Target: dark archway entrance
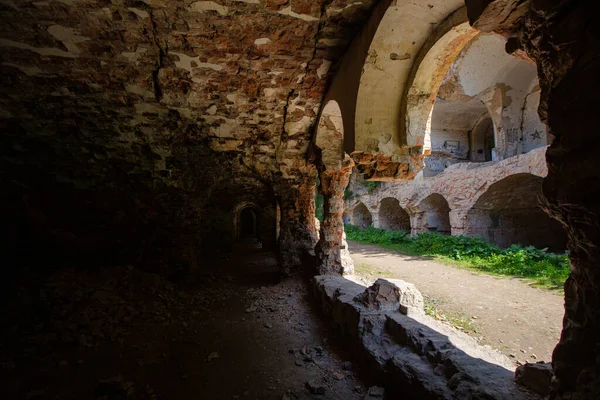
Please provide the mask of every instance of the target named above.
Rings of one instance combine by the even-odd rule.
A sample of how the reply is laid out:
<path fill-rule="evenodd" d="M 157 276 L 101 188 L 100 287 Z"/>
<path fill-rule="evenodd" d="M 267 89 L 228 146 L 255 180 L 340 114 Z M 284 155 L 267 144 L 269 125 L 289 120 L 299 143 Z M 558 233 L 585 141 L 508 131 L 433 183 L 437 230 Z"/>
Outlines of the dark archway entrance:
<path fill-rule="evenodd" d="M 422 220 L 422 232 L 436 232 L 447 235 L 451 234 L 451 226 L 449 216 L 450 208 L 445 198 L 441 194 L 434 193 L 425 198 L 419 205 L 419 209 L 423 213 Z"/>
<path fill-rule="evenodd" d="M 257 238 L 257 224 L 258 224 L 256 212 L 250 207 L 246 207 L 241 211 L 240 216 L 240 238 Z"/>
<path fill-rule="evenodd" d="M 352 219 L 352 223 L 356 226 L 364 229 L 372 226 L 372 216 L 367 207 L 363 203 L 359 203 L 353 210 Z"/>
<path fill-rule="evenodd" d="M 399 231 L 403 231 L 407 233 L 411 232 L 410 218 L 409 214 L 401 207 L 398 200 L 393 198 L 385 198 L 380 202 L 379 217 L 379 227 L 383 229 Z"/>
<path fill-rule="evenodd" d="M 491 185 L 486 192 L 482 194 L 467 215 L 466 235 L 479 237 L 503 247 L 507 247 L 513 244 L 519 244 L 525 246 L 531 245 L 540 248 L 548 248 L 553 251 L 562 251 L 566 250 L 567 237 L 566 232 L 558 222 L 550 217 L 540 208 L 538 198 L 541 194 L 541 190 L 543 178 L 530 174 L 522 173 L 509 176 Z"/>

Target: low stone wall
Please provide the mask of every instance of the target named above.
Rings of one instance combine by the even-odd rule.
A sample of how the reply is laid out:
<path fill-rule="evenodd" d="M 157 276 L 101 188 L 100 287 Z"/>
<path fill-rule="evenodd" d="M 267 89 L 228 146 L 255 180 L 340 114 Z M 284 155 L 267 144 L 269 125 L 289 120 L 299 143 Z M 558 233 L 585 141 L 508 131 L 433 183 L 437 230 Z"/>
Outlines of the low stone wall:
<path fill-rule="evenodd" d="M 410 312 L 408 316 L 387 307 L 370 307 L 359 300 L 366 298 L 364 286 L 339 276 L 324 275 L 314 277 L 314 294 L 324 312 L 336 326 L 352 347 L 357 358 L 368 366 L 370 371 L 385 384 L 387 393 L 409 399 L 535 399 L 539 397 L 517 387 L 514 382 L 514 375 L 508 359 L 488 347 L 479 346 L 473 339 L 425 315 Z"/>

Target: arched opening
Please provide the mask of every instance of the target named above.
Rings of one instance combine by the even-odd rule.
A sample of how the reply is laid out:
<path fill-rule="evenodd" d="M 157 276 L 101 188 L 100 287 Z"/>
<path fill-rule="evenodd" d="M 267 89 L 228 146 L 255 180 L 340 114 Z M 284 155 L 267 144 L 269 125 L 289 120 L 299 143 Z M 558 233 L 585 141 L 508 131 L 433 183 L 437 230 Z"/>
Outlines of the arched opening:
<path fill-rule="evenodd" d="M 402 113 L 402 121 L 406 128 L 406 144 L 410 146 L 422 146 L 425 177 L 437 175 L 451 165 L 460 162 L 481 162 L 505 159 L 546 145 L 549 141 L 546 128 L 537 115 L 540 93 L 535 63 L 520 51 L 510 55 L 505 51 L 506 39 L 499 35 L 477 32 L 461 19 L 463 15 L 457 11 L 456 18 L 448 20 L 457 23 L 450 29 L 440 27 L 432 34 L 427 46 L 423 47 L 412 69 Z"/>
<path fill-rule="evenodd" d="M 237 239 L 257 239 L 257 216 L 255 210 L 251 207 L 246 207 L 241 210 L 240 215 L 240 237 Z"/>
<path fill-rule="evenodd" d="M 385 198 L 380 202 L 379 215 L 379 224 L 380 228 L 389 230 L 402 231 L 410 233 L 411 227 L 409 214 L 400 205 L 399 201 L 394 198 Z"/>
<path fill-rule="evenodd" d="M 430 177 L 444 171 L 449 166 L 460 162 L 473 161 L 472 156 L 474 152 L 478 156 L 473 139 L 481 140 L 483 143 L 477 143 L 485 162 L 485 137 L 476 137 L 472 135 L 478 126 L 478 122 L 490 115 L 483 102 L 476 98 L 465 101 L 458 101 L 452 100 L 452 94 L 446 95 L 439 94 L 435 102 L 430 123 L 430 134 L 428 145 L 431 152 L 425 159 L 424 177 Z M 488 161 L 491 160 L 491 148 L 490 148 Z M 491 129 L 493 144 L 493 123 Z"/>
<path fill-rule="evenodd" d="M 475 124 L 469 135 L 469 147 L 470 149 L 469 160 L 473 162 L 483 162 L 492 161 L 492 151 L 495 147 L 494 128 L 493 122 L 490 115 L 486 112 Z"/>
<path fill-rule="evenodd" d="M 363 229 L 372 226 L 372 216 L 367 207 L 363 203 L 359 203 L 353 210 L 352 217 L 352 224 Z"/>
<path fill-rule="evenodd" d="M 317 128 L 316 145 L 321 150 L 321 161 L 327 169 L 332 169 L 339 170 L 342 166 L 342 162 L 344 158 L 343 153 L 343 121 L 340 107 L 336 101 L 332 100 L 325 105 L 322 111 Z"/>
<path fill-rule="evenodd" d="M 507 247 L 513 244 L 518 244 L 524 246 L 534 246 L 540 248 L 547 248 L 553 251 L 562 251 L 566 250 L 567 236 L 565 231 L 558 221 L 551 218 L 540 208 L 538 199 L 541 194 L 541 190 L 543 178 L 530 174 L 516 174 L 505 178 L 491 185 L 486 192 L 482 194 L 467 215 L 466 228 L 466 235 L 479 237 L 503 247 Z"/>
<path fill-rule="evenodd" d="M 418 207 L 422 214 L 422 221 L 421 232 L 435 232 L 448 235 L 451 233 L 451 228 L 449 216 L 450 210 L 449 204 L 444 197 L 439 194 L 435 193 L 423 199 Z"/>
<path fill-rule="evenodd" d="M 201 234 L 202 238 L 202 246 L 206 253 L 214 253 L 242 249 L 236 245 L 243 242 L 253 244 L 252 248 L 274 249 L 277 241 L 277 202 L 271 186 L 252 176 L 246 175 L 239 175 L 219 182 L 212 187 L 211 195 L 204 206 L 202 218 L 204 224 Z"/>

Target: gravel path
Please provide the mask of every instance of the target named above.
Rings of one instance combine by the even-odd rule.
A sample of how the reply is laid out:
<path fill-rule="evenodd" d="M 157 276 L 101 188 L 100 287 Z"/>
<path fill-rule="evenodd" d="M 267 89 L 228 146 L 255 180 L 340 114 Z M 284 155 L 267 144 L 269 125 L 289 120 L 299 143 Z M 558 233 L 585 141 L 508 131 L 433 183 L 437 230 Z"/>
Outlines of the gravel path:
<path fill-rule="evenodd" d="M 553 349 L 559 339 L 564 311 L 562 294 L 529 286 L 525 280 L 514 278 L 504 278 L 482 274 L 432 261 L 427 257 L 419 257 L 409 256 L 373 245 L 367 245 L 349 241 L 349 248 L 359 274 L 370 280 L 385 276 L 405 280 L 415 284 L 425 296 L 434 302 L 442 313 L 457 318 L 462 317 L 468 321 L 473 330 L 466 332 L 480 339 L 480 344 L 488 344 L 515 360 L 521 362 L 550 361 Z"/>

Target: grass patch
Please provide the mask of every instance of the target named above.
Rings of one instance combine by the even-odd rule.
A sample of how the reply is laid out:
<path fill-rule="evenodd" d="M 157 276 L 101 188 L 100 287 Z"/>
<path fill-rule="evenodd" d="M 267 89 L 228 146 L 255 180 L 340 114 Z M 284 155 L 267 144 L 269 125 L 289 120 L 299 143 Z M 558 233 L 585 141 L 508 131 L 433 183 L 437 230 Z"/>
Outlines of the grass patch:
<path fill-rule="evenodd" d="M 443 302 L 441 299 L 431 298 L 424 295 L 424 304 L 425 314 L 439 320 L 447 323 L 464 332 L 479 334 L 480 332 L 475 325 L 474 319 L 462 313 L 450 313 L 441 311 L 439 307 Z"/>
<path fill-rule="evenodd" d="M 354 267 L 355 273 L 362 276 L 374 276 L 379 277 L 388 276 L 392 271 L 382 269 L 365 263 L 361 263 Z"/>
<path fill-rule="evenodd" d="M 379 229 L 371 227 L 363 229 L 350 225 L 345 226 L 347 239 L 363 243 L 374 244 L 410 255 L 417 256 L 430 256 L 440 261 L 474 270 L 496 275 L 526 278 L 531 280 L 538 286 L 556 289 L 561 289 L 570 273 L 570 266 L 567 254 L 551 254 L 545 249 L 538 249 L 532 246 L 524 247 L 513 245 L 504 249 L 489 243 L 481 239 L 462 236 L 448 236 L 435 233 L 423 233 L 411 238 L 404 232 Z"/>

